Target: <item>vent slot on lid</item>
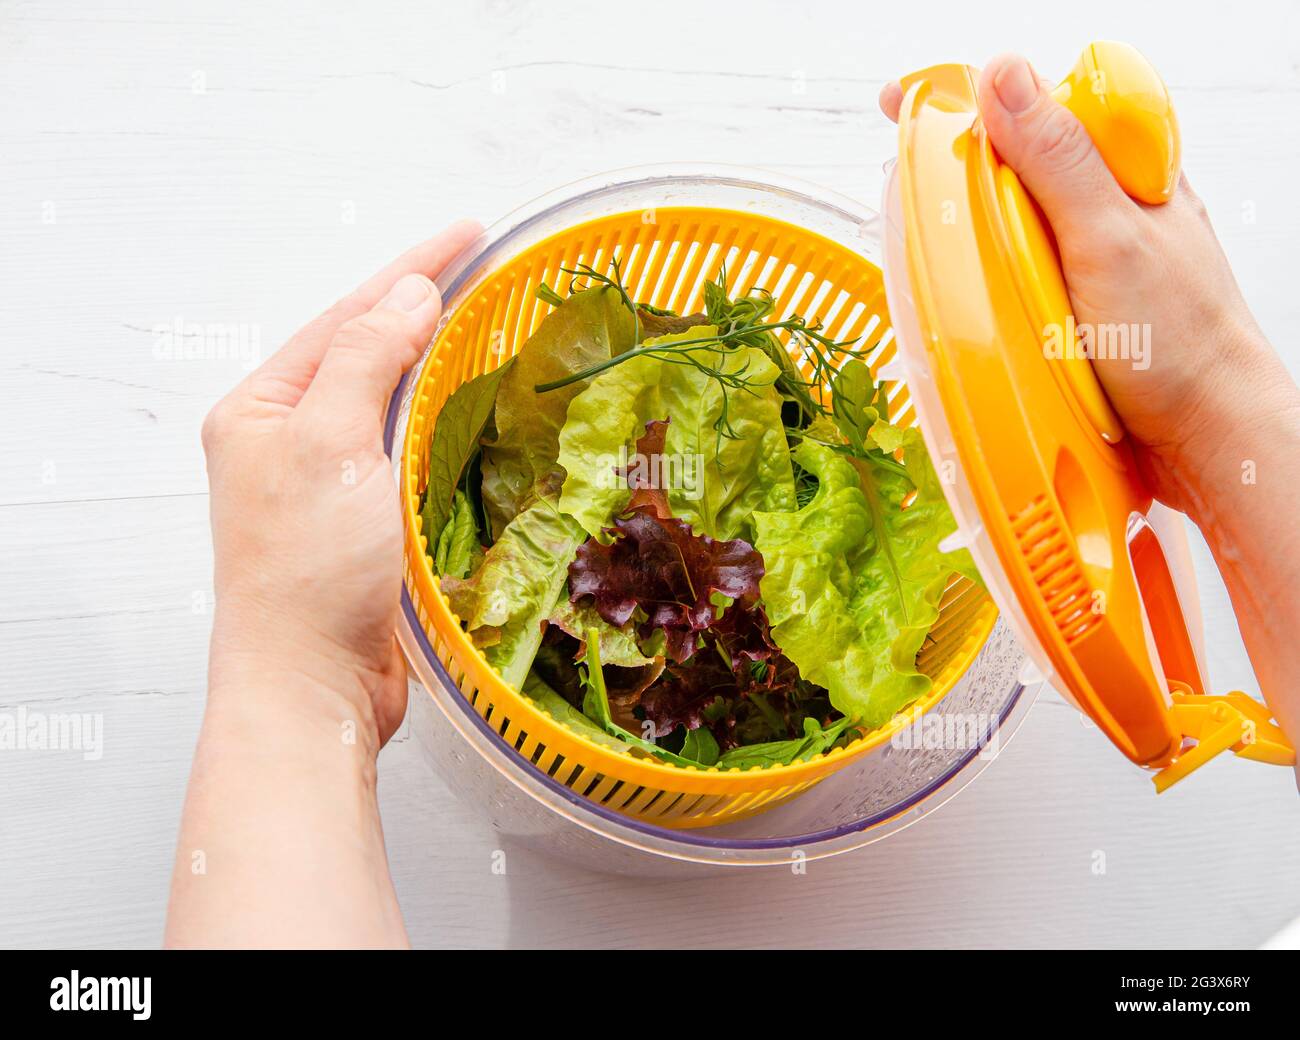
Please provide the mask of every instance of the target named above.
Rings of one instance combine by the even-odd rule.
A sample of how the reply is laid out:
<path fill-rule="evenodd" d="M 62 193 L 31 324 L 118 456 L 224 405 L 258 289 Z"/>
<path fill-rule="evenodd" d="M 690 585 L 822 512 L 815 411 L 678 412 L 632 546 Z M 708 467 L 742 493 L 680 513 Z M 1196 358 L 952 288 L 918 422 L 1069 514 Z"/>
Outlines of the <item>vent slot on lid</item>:
<path fill-rule="evenodd" d="M 1091 629 L 1096 621 L 1088 585 L 1072 547 L 1063 522 L 1047 496 L 1039 496 L 1010 518 L 1020 550 L 1054 623 L 1069 645 L 1073 645 Z"/>

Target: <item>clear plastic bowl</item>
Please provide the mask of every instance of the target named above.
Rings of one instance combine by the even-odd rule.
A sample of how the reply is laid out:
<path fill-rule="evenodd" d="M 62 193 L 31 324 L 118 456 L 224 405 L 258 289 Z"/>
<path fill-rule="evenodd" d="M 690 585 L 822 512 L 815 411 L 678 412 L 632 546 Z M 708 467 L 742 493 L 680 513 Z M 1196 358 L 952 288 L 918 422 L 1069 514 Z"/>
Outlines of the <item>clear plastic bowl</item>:
<path fill-rule="evenodd" d="M 942 804 L 981 771 L 1011 738 L 1042 683 L 1021 681 L 1036 672 L 1001 619 L 966 673 L 939 703 L 887 742 L 791 801 L 744 820 L 698 830 L 675 830 L 635 820 L 585 800 L 519 755 L 466 701 L 434 652 L 405 586 L 397 635 L 412 674 L 409 727 L 437 774 L 470 805 L 479 809 L 506 835 L 590 869 L 654 876 L 727 866 L 784 865 L 843 853 L 889 836 Z M 505 260 L 566 227 L 606 214 L 674 206 L 700 206 L 757 212 L 818 232 L 881 265 L 882 231 L 879 215 L 849 199 L 805 182 L 737 167 L 670 164 L 616 171 L 563 187 L 528 204 L 492 226 L 445 271 L 439 280 L 447 315 Z M 385 423 L 385 446 L 397 469 L 414 387 L 427 356 L 397 386 Z"/>

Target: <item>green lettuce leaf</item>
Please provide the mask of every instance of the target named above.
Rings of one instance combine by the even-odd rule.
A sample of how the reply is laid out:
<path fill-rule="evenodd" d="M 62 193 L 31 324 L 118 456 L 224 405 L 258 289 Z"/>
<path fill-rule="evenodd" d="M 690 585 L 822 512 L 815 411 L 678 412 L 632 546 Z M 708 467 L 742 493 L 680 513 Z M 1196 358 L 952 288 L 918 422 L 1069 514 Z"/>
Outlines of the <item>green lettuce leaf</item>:
<path fill-rule="evenodd" d="M 719 761 L 720 750 L 717 740 L 706 726 L 702 725 L 694 729 L 687 730 L 680 753 L 681 757 L 697 762 L 705 766 L 712 766 Z"/>
<path fill-rule="evenodd" d="M 628 744 L 609 734 L 574 707 L 562 696 L 535 674 L 530 672 L 524 683 L 523 693 L 544 709 L 554 718 L 593 742 L 623 753 L 631 751 Z"/>
<path fill-rule="evenodd" d="M 469 461 L 479 446 L 479 440 L 491 418 L 499 387 L 513 365 L 513 358 L 498 368 L 464 383 L 454 391 L 439 411 L 430 441 L 429 474 L 422 511 L 422 526 L 431 556 L 436 552 L 436 541 L 446 526 L 452 512 L 453 496 Z"/>
<path fill-rule="evenodd" d="M 480 567 L 468 578 L 443 577 L 440 587 L 476 645 L 508 684 L 519 689 L 528 673 L 541 642 L 544 624 L 565 591 L 568 565 L 586 535 L 572 519 L 559 512 L 554 499 L 543 498 L 536 500 L 505 527 L 496 542 L 488 549 Z"/>
<path fill-rule="evenodd" d="M 557 487 L 564 474 L 557 464 L 559 435 L 570 401 L 586 386 L 584 381 L 538 395 L 534 386 L 557 380 L 628 350 L 635 342 L 635 320 L 617 291 L 605 285 L 573 293 L 551 312 L 517 354 L 496 395 L 495 424 L 497 437 L 483 448 L 483 497 L 494 534 L 501 531 L 530 501 L 551 486 Z"/>
<path fill-rule="evenodd" d="M 598 375 L 569 405 L 567 420 L 559 434 L 559 460 L 566 473 L 559 506 L 598 539 L 632 496 L 626 482 L 615 471 L 635 454 L 635 445 L 649 421 L 668 419 L 661 470 L 672 515 L 689 523 L 694 532 L 726 541 L 745 533 L 753 510 L 785 510 L 795 508 L 794 478 L 780 413 L 781 399 L 773 385 L 779 370 L 760 348 L 745 347 L 711 359 L 725 373 L 744 372 L 752 390 L 732 389 L 726 394 L 728 434 L 720 437 L 716 426 L 725 404 L 721 385 L 691 364 L 668 361 L 653 355 L 631 358 Z M 716 330 L 708 326 L 646 342 L 665 344 L 712 335 Z"/>
<path fill-rule="evenodd" d="M 775 765 L 787 765 L 797 760 L 807 761 L 828 751 L 842 735 L 854 725 L 853 720 L 845 717 L 824 728 L 814 717 L 804 717 L 804 736 L 793 739 L 755 744 L 734 748 L 720 755 L 715 764 L 720 768 L 732 768 L 743 769 L 754 766 L 767 767 Z"/>
<path fill-rule="evenodd" d="M 581 674 L 585 689 L 582 714 L 607 734 L 639 750 L 676 765 L 691 766 L 700 765 L 698 761 L 676 754 L 636 735 L 620 726 L 613 720 L 600 655 L 600 642 L 598 633 L 592 630 L 585 642 L 586 650 Z"/>
<path fill-rule="evenodd" d="M 806 680 L 826 687 L 832 704 L 844 715 L 876 728 L 930 689 L 931 680 L 916 670 L 915 656 L 937 615 L 939 598 L 952 572 L 975 574 L 968 553 L 941 554 L 937 544 L 955 528 L 918 430 L 903 431 L 904 468 L 845 455 L 807 439 L 793 452 L 796 463 L 819 480 L 813 500 L 794 513 L 755 513 L 756 544 L 768 569 L 760 585 L 775 640 Z M 916 489 L 906 510 L 900 505 Z"/>
<path fill-rule="evenodd" d="M 889 455 L 901 447 L 906 431 L 889 423 L 888 399 L 882 385 L 876 383 L 867 364 L 860 359 L 854 358 L 845 362 L 838 371 L 832 386 L 832 401 L 834 422 L 859 456 L 866 456 L 874 447 Z"/>
<path fill-rule="evenodd" d="M 463 578 L 469 574 L 484 554 L 478 539 L 473 506 L 464 492 L 457 490 L 453 498 L 452 513 L 437 540 L 434 555 L 435 570 L 438 575 Z"/>
<path fill-rule="evenodd" d="M 639 668 L 652 663 L 652 657 L 645 655 L 638 644 L 632 620 L 619 628 L 604 620 L 590 601 L 575 605 L 567 594 L 561 596 L 548 620 L 576 639 L 584 641 L 590 631 L 596 631 L 599 635 L 601 660 L 608 665 L 629 668 Z"/>

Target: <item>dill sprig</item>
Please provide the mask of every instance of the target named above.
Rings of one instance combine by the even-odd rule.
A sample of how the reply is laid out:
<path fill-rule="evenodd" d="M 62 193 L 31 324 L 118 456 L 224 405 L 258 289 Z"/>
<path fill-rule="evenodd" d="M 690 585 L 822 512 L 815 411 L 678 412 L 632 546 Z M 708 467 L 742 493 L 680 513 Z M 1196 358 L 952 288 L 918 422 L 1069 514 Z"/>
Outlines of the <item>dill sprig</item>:
<path fill-rule="evenodd" d="M 634 357 L 653 356 L 666 362 L 691 365 L 716 382 L 722 390 L 722 409 L 714 425 L 719 436 L 738 437 L 730 421 L 730 393 L 736 391 L 754 393 L 771 381 L 748 375 L 748 363 L 735 370 L 726 366 L 726 357 L 745 347 L 758 347 L 777 365 L 779 373 L 775 381 L 778 390 L 799 407 L 805 423 L 830 413 L 820 400 L 822 389 L 829 386 L 843 359 L 863 355 L 851 345 L 857 340 L 837 341 L 826 335 L 820 322 L 809 322 L 798 314 L 779 320 L 770 320 L 776 304 L 769 290 L 759 288 L 733 301 L 728 295 L 726 266 L 721 266 L 717 279 L 704 285 L 706 316 L 716 330 L 715 334 L 665 343 L 641 344 L 641 325 L 637 306 L 624 287 L 618 259 L 611 259 L 612 276 L 584 264 L 561 270 L 573 276 L 568 286 L 571 295 L 582 279 L 614 288 L 635 318 L 637 347 L 556 380 L 535 386 L 536 393 L 544 393 L 587 380 Z M 784 333 L 811 370 L 806 378 L 777 334 Z M 563 299 L 548 286 L 538 286 L 538 297 L 549 303 Z"/>
<path fill-rule="evenodd" d="M 634 341 L 640 342 L 642 331 L 637 303 L 632 300 L 623 283 L 620 262 L 616 255 L 609 260 L 613 272 L 611 276 L 597 270 L 588 264 L 580 263 L 574 268 L 562 267 L 561 271 L 571 276 L 568 286 L 568 294 L 572 295 L 581 289 L 589 286 L 579 286 L 580 279 L 596 283 L 615 289 L 634 319 Z M 538 285 L 536 293 L 539 298 L 553 306 L 557 306 L 564 302 L 564 298 L 544 282 Z M 655 309 L 646 307 L 656 313 L 664 313 Z M 535 388 L 535 392 L 544 392 L 539 388 Z"/>
<path fill-rule="evenodd" d="M 821 401 L 821 393 L 831 382 L 845 358 L 862 356 L 863 352 L 852 348 L 857 339 L 838 341 L 824 335 L 820 321 L 809 322 L 797 313 L 778 323 L 765 320 L 776 308 L 771 291 L 760 287 L 733 301 L 726 295 L 727 273 L 723 264 L 716 281 L 704 285 L 706 312 L 711 322 L 738 346 L 753 346 L 764 350 L 781 371 L 777 381 L 778 389 L 799 407 L 805 423 L 830 414 Z M 807 378 L 802 375 L 789 350 L 775 333 L 782 330 L 786 331 L 790 342 L 812 370 Z"/>

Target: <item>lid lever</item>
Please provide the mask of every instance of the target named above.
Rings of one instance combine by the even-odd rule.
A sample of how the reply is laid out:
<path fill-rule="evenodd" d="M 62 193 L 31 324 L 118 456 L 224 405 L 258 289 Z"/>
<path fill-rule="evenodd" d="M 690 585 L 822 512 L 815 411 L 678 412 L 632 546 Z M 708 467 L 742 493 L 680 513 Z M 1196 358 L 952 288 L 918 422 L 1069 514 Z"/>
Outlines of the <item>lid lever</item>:
<path fill-rule="evenodd" d="M 1185 751 L 1172 763 L 1154 775 L 1153 779 L 1157 792 L 1161 793 L 1224 751 L 1231 750 L 1241 757 L 1274 765 L 1295 765 L 1295 751 L 1264 705 L 1238 690 L 1220 696 L 1195 694 L 1176 682 L 1170 712 L 1175 724 L 1185 736 L 1196 741 L 1195 745 Z"/>

